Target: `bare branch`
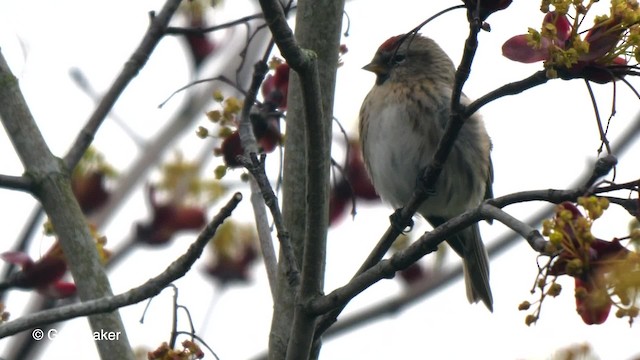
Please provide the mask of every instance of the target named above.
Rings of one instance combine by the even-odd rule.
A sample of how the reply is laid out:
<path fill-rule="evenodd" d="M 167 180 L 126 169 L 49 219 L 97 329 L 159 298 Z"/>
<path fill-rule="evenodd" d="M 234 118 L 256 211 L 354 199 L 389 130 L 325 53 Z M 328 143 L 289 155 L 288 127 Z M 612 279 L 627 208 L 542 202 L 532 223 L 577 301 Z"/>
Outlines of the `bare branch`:
<path fill-rule="evenodd" d="M 138 47 L 131 56 L 109 90 L 102 99 L 94 112 L 84 127 L 78 135 L 73 145 L 64 159 L 66 164 L 69 169 L 73 169 L 91 143 L 98 129 L 121 94 L 128 85 L 131 80 L 135 77 L 146 63 L 150 55 L 165 34 L 165 31 L 171 18 L 180 4 L 181 0 L 167 0 L 157 17 L 151 12 L 151 23 L 146 33 Z"/>
<path fill-rule="evenodd" d="M 318 298 L 309 305 L 310 311 L 317 314 L 327 313 L 336 308 L 342 310 L 347 303 L 354 297 L 378 281 L 395 277 L 396 272 L 406 268 L 422 257 L 436 250 L 438 245 L 451 235 L 465 228 L 478 221 L 483 220 L 483 215 L 478 207 L 455 217 L 422 236 L 406 249 L 396 253 L 388 259 L 382 260 L 372 267 L 351 279 L 345 286 L 341 287 L 322 297 Z"/>
<path fill-rule="evenodd" d="M 168 27 L 165 32 L 168 35 L 181 35 L 202 34 L 216 31 L 244 24 L 250 21 L 263 18 L 262 12 L 257 14 L 249 15 L 226 23 L 214 26 L 202 28 L 190 28 L 172 27 Z"/>
<path fill-rule="evenodd" d="M 478 111 L 483 106 L 499 98 L 506 96 L 518 94 L 526 90 L 545 83 L 549 80 L 546 75 L 546 71 L 539 71 L 522 80 L 506 84 L 496 89 L 477 99 L 467 106 L 465 110 L 465 116 L 469 116 Z"/>
<path fill-rule="evenodd" d="M 438 245 L 448 237 L 478 221 L 494 218 L 513 228 L 519 233 L 525 235 L 536 252 L 544 250 L 544 241 L 538 233 L 529 226 L 517 220 L 504 212 L 492 211 L 491 207 L 497 209 L 515 202 L 537 201 L 542 200 L 553 202 L 574 199 L 581 195 L 575 191 L 545 190 L 517 193 L 486 201 L 479 206 L 455 217 L 422 236 L 406 249 L 398 252 L 387 260 L 382 260 L 369 269 L 356 276 L 344 286 L 333 291 L 327 295 L 319 298 L 310 304 L 310 310 L 318 314 L 328 313 L 335 308 L 341 309 L 355 296 L 376 282 L 385 278 L 392 278 L 396 271 L 403 270 L 422 257 L 436 250 Z"/>
<path fill-rule="evenodd" d="M 203 230 L 195 241 L 185 253 L 168 266 L 165 271 L 141 285 L 124 293 L 113 296 L 109 296 L 39 312 L 22 317 L 4 324 L 0 325 L 0 338 L 4 338 L 28 329 L 46 324 L 75 318 L 90 315 L 110 312 L 129 305 L 134 304 L 157 295 L 169 284 L 185 275 L 194 263 L 201 255 L 206 245 L 219 227 L 230 215 L 242 199 L 241 193 L 236 193 Z"/>
<path fill-rule="evenodd" d="M 45 216 L 45 212 L 41 204 L 38 203 L 33 210 L 27 221 L 26 221 L 22 231 L 18 239 L 12 247 L 11 251 L 24 252 L 27 248 L 34 233 L 36 232 L 37 226 Z M 1 281 L 6 281 L 14 272 L 18 266 L 14 264 L 8 264 L 2 273 Z M 8 292 L 4 291 L 0 291 L 0 303 L 5 303 Z"/>
<path fill-rule="evenodd" d="M 337 63 L 338 42 L 344 2 L 340 0 L 323 3 L 324 16 L 318 16 L 319 6 L 314 8 L 313 1 L 299 3 L 297 27 L 301 30 L 298 37 L 302 43 L 312 49 L 321 49 L 320 56 L 308 49 L 304 49 L 298 43 L 286 21 L 282 5 L 276 0 L 260 0 L 262 9 L 277 46 L 287 62 L 297 75 L 293 77 L 292 83 L 299 84 L 303 114 L 296 114 L 304 120 L 304 149 L 306 166 L 304 179 L 306 183 L 305 196 L 304 240 L 301 263 L 302 277 L 297 301 L 304 304 L 322 293 L 324 275 L 328 213 L 330 159 L 330 132 L 335 74 Z M 292 325 L 286 355 L 286 359 L 300 359 L 309 357 L 315 330 L 315 318 L 305 311 L 304 306 L 295 306 Z M 321 37 L 306 36 L 302 28 L 309 29 L 320 26 L 320 20 L 329 30 Z M 313 17 L 309 16 L 303 27 L 301 19 L 312 11 L 316 12 Z M 289 87 L 290 95 L 296 87 Z M 323 81 L 320 80 L 320 72 L 323 72 Z"/>
<path fill-rule="evenodd" d="M 0 188 L 4 188 L 13 190 L 17 190 L 31 193 L 33 189 L 32 187 L 32 183 L 29 178 L 22 176 L 17 176 L 1 175 L 0 173 Z"/>
<path fill-rule="evenodd" d="M 539 232 L 528 225 L 514 218 L 500 209 L 512 204 L 533 201 L 544 201 L 558 204 L 564 201 L 576 201 L 578 197 L 585 195 L 585 189 L 581 188 L 577 190 L 556 190 L 552 189 L 532 191 L 525 191 L 487 200 L 483 204 L 456 217 L 422 236 L 408 248 L 393 255 L 389 260 L 381 261 L 369 269 L 354 277 L 349 283 L 325 296 L 317 299 L 310 304 L 311 311 L 318 314 L 333 313 L 332 309 L 342 309 L 351 299 L 372 284 L 384 278 L 393 277 L 394 272 L 407 267 L 422 257 L 436 249 L 439 244 L 452 234 L 478 221 L 493 218 L 503 223 L 524 237 L 535 251 L 544 253 L 546 242 Z M 615 163 L 614 159 L 608 157 L 603 160 L 599 158 L 589 178 L 606 175 L 608 169 Z"/>
<path fill-rule="evenodd" d="M 52 154 L 40 132 L 21 92 L 17 80 L 10 70 L 4 58 L 0 52 L 0 91 L 0 118 L 27 174 L 33 181 L 33 194 L 41 203 L 51 221 L 78 289 L 78 294 L 82 301 L 112 295 L 109 281 L 100 262 L 93 238 L 89 230 L 84 216 L 72 192 L 67 169 L 62 161 Z M 114 313 L 89 316 L 89 322 L 93 331 L 106 330 L 120 332 L 121 336 L 118 341 L 96 343 L 99 352 L 104 358 L 108 355 L 124 359 L 134 359 L 119 313 Z"/>
<path fill-rule="evenodd" d="M 219 81 L 224 83 L 232 87 L 237 91 L 246 97 L 247 95 L 245 91 L 235 83 L 224 76 L 218 76 L 214 77 L 202 79 L 193 81 L 186 85 L 176 90 L 171 94 L 170 96 L 157 106 L 161 109 L 167 103 L 177 94 L 196 85 L 215 81 Z"/>
<path fill-rule="evenodd" d="M 133 189 L 143 175 L 148 171 L 150 167 L 158 161 L 172 142 L 195 122 L 203 114 L 203 109 L 211 100 L 211 94 L 215 85 L 211 84 L 196 93 L 190 95 L 156 136 L 147 142 L 145 147 L 127 170 L 123 172 L 123 176 L 119 178 L 116 186 L 113 190 L 106 204 L 92 217 L 92 221 L 98 225 L 104 224 Z M 237 53 L 242 45 L 240 40 L 242 36 L 238 34 L 227 42 L 229 49 L 225 48 L 225 52 L 215 53 L 221 56 L 229 56 L 228 65 L 224 67 L 221 74 L 216 74 L 214 78 L 225 83 L 236 73 Z M 242 69 L 241 75 L 236 83 L 231 82 L 230 86 L 237 91 L 247 86 L 250 73 L 247 69 Z M 262 46 L 265 42 L 266 36 L 258 38 L 247 55 L 251 60 L 259 57 L 258 52 L 262 53 Z"/>
<path fill-rule="evenodd" d="M 600 137 L 601 145 L 599 150 L 599 154 L 603 146 L 607 149 L 607 154 L 611 154 L 611 150 L 608 138 L 607 137 L 607 131 L 603 128 L 602 121 L 596 99 L 595 95 L 591 86 L 589 80 L 584 79 L 584 82 L 588 91 L 591 102 L 593 107 L 596 123 Z M 613 84 L 615 90 L 615 81 Z"/>
<path fill-rule="evenodd" d="M 239 127 L 240 139 L 245 155 L 240 159 L 243 164 L 252 175 L 251 183 L 252 193 L 252 203 L 257 224 L 262 252 L 266 267 L 271 291 L 275 302 L 275 297 L 277 265 L 273 243 L 268 228 L 266 216 L 264 209 L 264 203 L 269 208 L 273 217 L 284 258 L 285 263 L 291 284 L 297 284 L 299 280 L 299 271 L 297 262 L 294 255 L 288 232 L 285 228 L 277 198 L 267 178 L 264 166 L 264 161 L 258 161 L 257 156 L 258 148 L 250 118 L 250 114 L 254 106 L 260 86 L 268 70 L 267 61 L 273 46 L 273 41 L 271 41 L 261 60 L 254 65 L 254 72 L 251 84 L 244 100 Z M 258 198 L 256 191 L 258 188 L 265 202 L 253 201 Z"/>
<path fill-rule="evenodd" d="M 240 160 L 245 168 L 251 173 L 264 203 L 270 209 L 276 229 L 282 252 L 284 256 L 285 266 L 287 269 L 287 275 L 290 285 L 297 286 L 300 280 L 298 263 L 295 257 L 290 239 L 289 234 L 284 225 L 283 217 L 278 204 L 278 200 L 267 178 L 264 167 L 264 156 L 259 161 L 255 153 L 251 153 L 249 158 L 242 156 Z M 266 270 L 275 272 L 276 268 Z M 275 286 L 275 282 L 269 285 Z M 264 205 L 261 202 L 260 206 Z"/>
<path fill-rule="evenodd" d="M 480 206 L 480 211 L 485 218 L 494 219 L 499 221 L 510 228 L 514 231 L 522 236 L 527 241 L 534 251 L 541 253 L 543 253 L 547 245 L 547 241 L 543 237 L 538 230 L 510 215 L 497 207 L 488 204 L 484 204 Z"/>

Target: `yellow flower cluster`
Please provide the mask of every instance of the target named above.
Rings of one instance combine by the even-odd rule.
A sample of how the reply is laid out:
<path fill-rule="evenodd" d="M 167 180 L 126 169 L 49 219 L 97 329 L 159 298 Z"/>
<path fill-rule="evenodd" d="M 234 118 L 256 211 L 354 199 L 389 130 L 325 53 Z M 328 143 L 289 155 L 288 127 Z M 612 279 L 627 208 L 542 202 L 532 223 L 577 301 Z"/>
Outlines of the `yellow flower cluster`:
<path fill-rule="evenodd" d="M 104 155 L 91 145 L 85 152 L 73 171 L 73 176 L 82 176 L 94 172 L 98 172 L 103 173 L 106 177 L 113 178 L 117 177 L 117 171 L 105 160 Z"/>
<path fill-rule="evenodd" d="M 605 15 L 597 16 L 591 29 L 580 28 L 586 15 L 597 0 L 542 0 L 540 10 L 545 13 L 553 12 L 554 20 L 545 22 L 540 30 L 529 28 L 527 38 L 530 46 L 539 49 L 544 45 L 549 49 L 549 55 L 545 63 L 550 78 L 557 77 L 557 68 L 569 69 L 582 59 L 587 58 L 587 62 L 603 66 L 615 64 L 614 60 L 619 57 L 628 58 L 632 57 L 640 63 L 640 7 L 637 0 L 611 0 L 610 13 Z M 567 24 L 571 23 L 571 33 L 559 39 L 556 27 L 558 17 L 562 17 Z M 594 58 L 588 58 L 589 50 L 605 52 Z M 587 41 L 580 37 L 588 30 Z M 595 48 L 590 50 L 590 43 Z"/>
<path fill-rule="evenodd" d="M 200 167 L 197 163 L 186 161 L 181 154 L 178 153 L 173 161 L 169 162 L 163 164 L 161 170 L 162 175 L 160 180 L 157 185 L 159 189 L 166 191 L 168 197 L 177 202 L 182 204 L 189 203 L 199 204 L 212 202 L 218 199 L 225 194 L 226 188 L 218 182 L 211 179 L 204 179 L 200 173 Z"/>
<path fill-rule="evenodd" d="M 556 216 L 552 219 L 548 219 L 543 222 L 543 235 L 548 237 L 550 241 L 557 249 L 561 249 L 570 253 L 570 257 L 577 261 L 581 261 L 580 264 L 569 262 L 567 272 L 575 275 L 579 267 L 587 264 L 583 264 L 581 259 L 588 263 L 588 249 L 589 245 L 594 239 L 591 229 L 594 220 L 601 216 L 603 211 L 608 207 L 608 200 L 592 196 L 579 198 L 578 203 L 587 210 L 588 217 L 579 216 L 575 219 L 572 211 L 565 208 L 559 204 Z"/>
<path fill-rule="evenodd" d="M 218 109 L 207 112 L 207 116 L 209 120 L 215 123 L 219 122 L 223 125 L 227 125 L 230 121 L 231 122 L 235 121 L 236 117 L 240 112 L 242 108 L 243 104 L 242 100 L 235 97 L 229 97 L 225 99 L 220 91 L 216 90 L 213 94 L 213 99 L 221 105 L 222 109 Z"/>
<path fill-rule="evenodd" d="M 593 220 L 600 218 L 603 213 L 609 206 L 609 201 L 607 198 L 592 196 L 588 197 L 582 197 L 578 198 L 578 204 L 586 210 L 590 219 Z"/>

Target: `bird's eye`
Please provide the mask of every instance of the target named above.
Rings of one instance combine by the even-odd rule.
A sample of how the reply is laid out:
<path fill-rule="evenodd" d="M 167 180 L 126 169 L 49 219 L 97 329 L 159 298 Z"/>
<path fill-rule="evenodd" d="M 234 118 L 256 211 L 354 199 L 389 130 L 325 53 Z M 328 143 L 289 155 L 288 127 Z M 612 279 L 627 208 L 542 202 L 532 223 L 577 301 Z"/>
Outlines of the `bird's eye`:
<path fill-rule="evenodd" d="M 400 64 L 404 62 L 406 58 L 406 56 L 405 55 L 397 54 L 395 54 L 392 60 L 394 64 Z"/>

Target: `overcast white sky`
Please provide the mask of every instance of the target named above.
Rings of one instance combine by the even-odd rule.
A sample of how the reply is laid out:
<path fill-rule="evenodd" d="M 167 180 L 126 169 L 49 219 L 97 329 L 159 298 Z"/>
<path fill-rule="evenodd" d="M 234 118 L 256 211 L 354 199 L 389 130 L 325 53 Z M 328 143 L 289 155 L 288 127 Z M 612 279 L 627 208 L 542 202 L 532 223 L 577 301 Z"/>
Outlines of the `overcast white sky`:
<path fill-rule="evenodd" d="M 394 315 L 324 344 L 322 359 L 420 359 L 425 358 L 546 359 L 557 349 L 578 343 L 589 342 L 602 359 L 628 359 L 640 352 L 637 347 L 639 329 L 613 317 L 602 326 L 585 326 L 576 313 L 571 282 L 564 281 L 565 291 L 558 299 L 546 301 L 540 322 L 531 328 L 524 325 L 524 314 L 516 309 L 519 302 L 536 299 L 528 293 L 536 276 L 535 254 L 524 242 L 491 262 L 491 278 L 495 302 L 493 315 L 482 306 L 468 306 L 461 281 Z M 93 103 L 72 83 L 67 73 L 72 66 L 82 69 L 98 91 L 105 91 L 144 33 L 147 25 L 147 11 L 160 9 L 162 1 L 134 2 L 119 0 L 109 2 L 61 1 L 18 1 L 0 0 L 0 47 L 20 80 L 22 89 L 48 143 L 55 153 L 62 156 L 93 109 Z M 493 158 L 495 170 L 494 192 L 497 196 L 528 189 L 565 188 L 594 158 L 599 145 L 597 129 L 585 87 L 580 81 L 568 82 L 558 80 L 520 95 L 499 100 L 481 109 L 494 144 Z M 253 270 L 254 284 L 232 288 L 221 294 L 202 276 L 202 263 L 178 283 L 181 303 L 189 308 L 199 329 L 208 324 L 201 335 L 222 359 L 246 359 L 266 349 L 272 305 L 263 269 L 259 266 Z M 411 1 L 353 0 L 346 5 L 351 21 L 350 37 L 342 39 L 349 49 L 339 73 L 335 114 L 355 137 L 358 109 L 375 78 L 361 69 L 384 39 L 409 30 L 430 15 L 459 1 Z M 180 41 L 170 38 L 163 40 L 147 66 L 124 95 L 114 110 L 145 138 L 152 136 L 178 105 L 180 97 L 160 111 L 156 106 L 175 90 L 189 81 L 191 76 Z M 480 35 L 480 46 L 465 93 L 473 99 L 505 83 L 524 78 L 540 68 L 541 64 L 523 65 L 500 56 L 502 43 L 515 34 L 525 33 L 528 27 L 538 27 L 542 17 L 536 1 L 516 1 L 508 10 L 489 17 L 493 32 Z M 326 291 L 345 283 L 386 228 L 390 209 L 361 207 L 355 221 L 348 219 L 329 233 Z M 169 290 L 153 302 L 143 325 L 138 322 L 145 304 L 132 305 L 122 311 L 132 345 L 154 347 L 169 338 L 171 298 Z M 173 245 L 162 251 L 139 251 L 113 273 L 113 291 L 122 292 L 154 276 L 187 247 L 194 235 L 178 237 Z M 1 233 L 6 247 L 15 240 L 34 203 L 28 195 L 2 190 L 0 194 Z M 467 28 L 462 10 L 442 17 L 423 29 L 423 33 L 439 42 L 455 61 L 459 61 Z M 112 122 L 107 122 L 95 141 L 113 165 L 125 169 L 137 149 Z M 90 330 L 82 318 L 60 329 L 61 336 L 48 346 L 47 358 L 55 358 L 72 345 L 77 358 L 90 359 L 95 357 L 92 343 L 80 344 L 75 339 Z M 145 217 L 142 192 L 137 192 L 104 232 L 113 244 L 131 232 L 131 221 Z M 629 90 L 619 85 L 616 117 L 612 121 L 610 138 L 613 142 L 636 114 L 639 102 Z M 398 281 L 382 281 L 356 299 L 346 313 L 404 289 Z M 595 232 L 603 238 L 623 236 L 630 218 L 623 212 L 611 211 Z M 23 170 L 4 132 L 0 133 L 0 173 L 18 175 Z M 640 150 L 636 144 L 620 161 L 618 181 L 638 179 L 636 154 Z M 253 12 L 246 1 L 226 1 L 224 18 L 233 19 Z M 595 86 L 605 118 L 610 107 L 612 86 Z M 17 292 L 11 294 L 9 309 L 15 317 L 29 295 Z M 483 237 L 489 241 L 506 231 L 502 225 L 482 225 Z M 198 139 L 189 134 L 181 144 L 186 155 L 197 153 Z M 513 215 L 524 218 L 535 211 L 536 206 L 518 206 L 506 209 Z M 250 222 L 251 216 L 247 201 L 234 216 Z M 46 238 L 35 242 L 31 252 L 36 256 L 47 248 Z M 203 319 L 211 302 L 217 301 L 209 318 Z M 8 339 L 0 340 L 0 349 L 7 347 Z"/>

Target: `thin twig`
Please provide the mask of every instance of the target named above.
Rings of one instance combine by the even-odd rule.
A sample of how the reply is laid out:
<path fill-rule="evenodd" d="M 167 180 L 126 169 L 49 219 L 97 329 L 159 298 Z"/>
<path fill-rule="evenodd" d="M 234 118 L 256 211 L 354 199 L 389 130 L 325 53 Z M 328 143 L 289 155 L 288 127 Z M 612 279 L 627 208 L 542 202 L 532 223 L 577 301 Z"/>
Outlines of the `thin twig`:
<path fill-rule="evenodd" d="M 69 73 L 70 76 L 76 85 L 97 105 L 101 100 L 101 95 L 94 89 L 89 80 L 82 71 L 80 68 L 72 68 Z M 107 116 L 112 119 L 117 126 L 132 140 L 139 149 L 144 148 L 145 140 L 132 129 L 125 121 L 112 111 L 107 114 Z"/>
<path fill-rule="evenodd" d="M 546 75 L 546 71 L 539 71 L 522 80 L 506 84 L 496 89 L 477 99 L 470 104 L 466 106 L 465 112 L 464 116 L 470 116 L 479 110 L 480 108 L 489 103 L 504 96 L 515 95 L 534 87 L 545 83 L 549 80 Z"/>
<path fill-rule="evenodd" d="M 162 102 L 158 106 L 158 108 L 162 108 L 167 103 L 177 94 L 196 85 L 215 81 L 219 81 L 224 83 L 232 87 L 244 96 L 246 97 L 247 95 L 245 91 L 235 83 L 224 76 L 217 76 L 215 77 L 196 80 L 176 90 L 172 93 Z"/>
<path fill-rule="evenodd" d="M 288 281 L 291 286 L 298 286 L 300 279 L 300 273 L 297 260 L 295 257 L 293 248 L 290 240 L 289 233 L 284 225 L 284 220 L 278 202 L 278 200 L 272 188 L 264 171 L 264 156 L 259 160 L 254 152 L 248 159 L 244 156 L 239 159 L 247 170 L 251 173 L 261 195 L 261 201 L 260 206 L 265 205 L 269 208 L 273 218 L 273 221 L 276 227 L 277 235 L 285 262 Z M 266 269 L 269 271 L 274 271 L 274 276 L 277 269 L 273 268 L 272 270 Z M 275 290 L 276 283 L 274 281 L 272 291 Z"/>
<path fill-rule="evenodd" d="M 21 252 L 25 252 L 32 239 L 35 232 L 36 232 L 37 226 L 45 216 L 45 212 L 41 204 L 36 204 L 36 205 L 24 226 L 19 238 L 10 251 Z M 15 264 L 8 263 L 2 274 L 1 281 L 7 281 L 14 272 L 18 266 Z M 0 291 L 0 303 L 5 303 L 5 299 L 8 293 L 7 291 Z"/>
<path fill-rule="evenodd" d="M 209 27 L 199 28 L 168 27 L 165 33 L 168 35 L 198 35 L 216 31 L 228 28 L 239 25 L 245 24 L 253 20 L 264 18 L 261 12 L 257 14 L 250 15 L 225 23 Z"/>
<path fill-rule="evenodd" d="M 0 188 L 22 191 L 30 193 L 33 190 L 32 185 L 33 185 L 30 179 L 26 177 L 22 176 L 16 176 L 4 175 L 0 174 Z"/>
<path fill-rule="evenodd" d="M 542 253 L 544 252 L 547 244 L 547 242 L 539 231 L 526 223 L 515 218 L 507 213 L 503 210 L 494 206 L 487 204 L 483 204 L 480 208 L 481 213 L 487 218 L 497 220 L 511 229 L 523 237 L 529 244 L 532 249 L 537 252 Z"/>
<path fill-rule="evenodd" d="M 269 208 L 273 217 L 277 232 L 277 236 L 287 265 L 290 283 L 297 283 L 299 279 L 298 265 L 294 255 L 288 232 L 285 227 L 279 205 L 276 197 L 266 175 L 264 164 L 264 160 L 258 161 L 257 156 L 258 148 L 250 118 L 250 114 L 253 108 L 260 87 L 268 71 L 267 62 L 274 44 L 272 39 L 262 58 L 255 64 L 253 77 L 244 101 L 239 126 L 240 140 L 245 153 L 241 161 L 252 175 L 252 203 L 259 233 L 261 248 L 268 276 L 271 292 L 275 297 L 277 267 L 277 263 L 266 215 L 264 211 L 264 204 Z M 263 205 L 255 191 L 259 190 L 264 201 Z"/>
<path fill-rule="evenodd" d="M 608 141 L 606 132 L 603 127 L 601 118 L 596 99 L 589 81 L 585 79 L 584 81 L 589 94 L 590 98 L 593 108 L 597 126 L 601 142 L 601 145 L 597 153 L 600 153 L 603 145 L 607 149 L 607 154 L 611 154 L 611 149 Z"/>

